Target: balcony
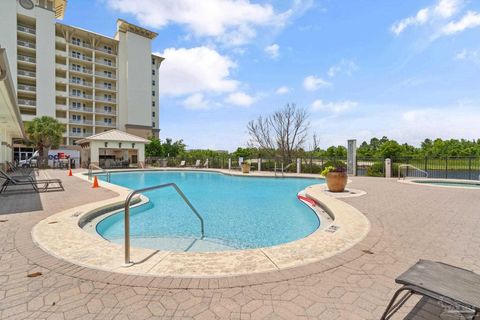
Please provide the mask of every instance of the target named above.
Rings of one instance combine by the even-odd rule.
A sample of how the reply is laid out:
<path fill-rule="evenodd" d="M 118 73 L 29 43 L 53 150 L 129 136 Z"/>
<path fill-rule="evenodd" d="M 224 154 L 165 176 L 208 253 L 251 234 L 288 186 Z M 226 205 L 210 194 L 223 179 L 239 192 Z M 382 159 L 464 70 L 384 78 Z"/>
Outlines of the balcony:
<path fill-rule="evenodd" d="M 67 66 L 65 64 L 57 63 L 56 64 L 56 69 L 63 70 L 63 71 L 67 71 Z"/>
<path fill-rule="evenodd" d="M 83 125 L 92 125 L 93 123 L 93 121 L 91 120 L 79 120 L 71 118 L 70 117 L 69 122 L 70 124 Z"/>
<path fill-rule="evenodd" d="M 27 85 L 23 84 L 18 84 L 18 90 L 32 92 L 36 92 L 36 86 Z"/>
<path fill-rule="evenodd" d="M 18 99 L 18 102 L 19 106 L 23 107 L 27 107 L 34 108 L 36 107 L 36 102 L 35 100 L 23 99 Z"/>
<path fill-rule="evenodd" d="M 64 51 L 60 50 L 55 50 L 55 52 L 57 56 L 66 57 L 67 55 L 68 54 Z"/>
<path fill-rule="evenodd" d="M 17 59 L 20 61 L 22 61 L 30 63 L 36 63 L 36 59 L 33 57 L 28 56 L 24 55 L 17 55 Z"/>
<path fill-rule="evenodd" d="M 35 35 L 36 34 L 36 30 L 32 28 L 26 26 L 20 25 L 18 25 L 17 28 L 18 31 L 31 34 L 31 35 Z"/>
<path fill-rule="evenodd" d="M 80 42 L 70 41 L 69 43 L 72 45 L 79 47 L 90 49 L 93 47 L 89 44 L 84 42 Z"/>
<path fill-rule="evenodd" d="M 69 134 L 72 137 L 87 137 L 92 135 L 94 133 L 90 132 L 74 132 L 70 131 Z"/>
<path fill-rule="evenodd" d="M 66 91 L 62 91 L 56 90 L 56 96 L 62 97 L 66 98 L 67 97 L 67 93 Z"/>
<path fill-rule="evenodd" d="M 67 79 L 62 77 L 56 77 L 56 82 L 59 83 L 63 84 L 67 84 Z"/>
<path fill-rule="evenodd" d="M 97 121 L 95 122 L 96 126 L 112 127 L 116 127 L 116 124 L 112 122 L 111 123 L 102 121 Z"/>
<path fill-rule="evenodd" d="M 72 79 L 71 78 L 69 82 L 74 85 L 85 87 L 87 87 L 91 88 L 93 84 L 91 83 L 93 82 L 83 81 L 79 81 Z"/>
<path fill-rule="evenodd" d="M 67 118 L 63 117 L 59 117 L 57 116 L 56 118 L 59 122 L 63 124 L 67 124 L 68 123 Z"/>
<path fill-rule="evenodd" d="M 56 104 L 56 109 L 58 110 L 65 111 L 67 110 L 67 106 L 64 104 Z"/>
<path fill-rule="evenodd" d="M 58 42 L 64 44 L 66 43 L 66 41 L 63 37 L 57 36 L 55 38 L 56 42 Z"/>
<path fill-rule="evenodd" d="M 78 94 L 71 92 L 70 92 L 69 96 L 75 98 L 83 99 L 87 99 L 91 100 L 92 99 L 92 95 L 86 94 Z"/>
<path fill-rule="evenodd" d="M 24 70 L 19 69 L 18 72 L 18 76 L 22 76 L 26 77 L 35 78 L 36 76 L 36 72 Z"/>
<path fill-rule="evenodd" d="M 92 74 L 92 70 L 91 69 L 83 68 L 76 68 L 72 66 L 70 66 L 70 70 L 76 72 L 87 74 Z"/>
<path fill-rule="evenodd" d="M 116 91 L 116 87 L 112 85 L 111 86 L 107 86 L 101 83 L 98 83 L 94 86 L 97 88 L 102 90 L 115 91 Z"/>
<path fill-rule="evenodd" d="M 89 107 L 80 107 L 82 108 L 77 107 L 71 106 L 70 105 L 69 110 L 77 112 L 84 112 L 91 113 L 93 112 L 93 108 Z"/>
<path fill-rule="evenodd" d="M 112 110 L 110 111 L 99 108 L 96 108 L 95 111 L 96 114 L 101 114 L 115 116 L 116 114 L 116 110 Z"/>
<path fill-rule="evenodd" d="M 70 55 L 69 56 L 74 59 L 82 60 L 83 61 L 92 62 L 92 58 L 84 55 L 75 55 L 77 54 L 70 53 Z"/>
<path fill-rule="evenodd" d="M 103 53 L 105 53 L 111 55 L 115 55 L 114 51 L 113 50 L 109 50 L 104 48 L 96 48 L 94 49 Z"/>
<path fill-rule="evenodd" d="M 95 100 L 103 102 L 116 103 L 116 99 L 115 98 L 111 98 L 107 97 L 96 96 L 95 99 Z"/>
<path fill-rule="evenodd" d="M 35 47 L 36 47 L 34 43 L 28 41 L 22 40 L 17 40 L 17 45 L 23 47 L 31 49 L 35 49 Z"/>
<path fill-rule="evenodd" d="M 102 64 L 101 65 L 109 67 L 116 68 L 116 63 L 112 62 L 105 62 L 105 61 L 101 59 L 97 59 L 94 61 L 98 64 Z"/>
<path fill-rule="evenodd" d="M 116 75 L 114 74 L 106 74 L 108 73 L 98 72 L 99 71 L 95 72 L 96 77 L 97 76 L 106 78 L 111 79 L 116 79 Z"/>

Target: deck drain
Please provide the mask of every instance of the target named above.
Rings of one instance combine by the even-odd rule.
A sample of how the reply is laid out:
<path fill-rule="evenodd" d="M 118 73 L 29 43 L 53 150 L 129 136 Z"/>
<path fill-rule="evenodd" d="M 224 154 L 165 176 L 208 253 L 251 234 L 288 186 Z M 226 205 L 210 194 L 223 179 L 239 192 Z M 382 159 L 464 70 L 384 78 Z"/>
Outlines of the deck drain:
<path fill-rule="evenodd" d="M 57 221 L 50 221 L 52 222 L 48 222 L 48 224 L 55 224 L 59 222 Z"/>
<path fill-rule="evenodd" d="M 375 253 L 370 250 L 366 249 L 361 251 L 364 253 L 369 254 L 373 254 Z"/>
<path fill-rule="evenodd" d="M 33 272 L 35 273 L 31 273 L 26 276 L 30 278 L 41 276 L 43 274 L 40 272 Z"/>

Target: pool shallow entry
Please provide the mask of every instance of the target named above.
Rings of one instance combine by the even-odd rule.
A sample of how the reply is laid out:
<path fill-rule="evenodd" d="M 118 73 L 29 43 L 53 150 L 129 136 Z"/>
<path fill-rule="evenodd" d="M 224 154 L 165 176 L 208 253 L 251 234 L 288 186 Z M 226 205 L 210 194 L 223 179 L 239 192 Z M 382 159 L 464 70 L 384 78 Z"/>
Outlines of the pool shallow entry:
<path fill-rule="evenodd" d="M 190 251 L 203 252 L 268 247 L 293 241 L 307 236 L 320 227 L 320 221 L 316 213 L 304 203 L 297 198 L 298 192 L 313 184 L 323 183 L 323 179 L 287 178 L 282 179 L 253 177 L 239 177 L 210 172 L 200 172 L 145 171 L 116 173 L 111 174 L 111 183 L 132 189 L 137 189 L 171 182 L 176 183 L 203 217 L 205 224 L 205 238 L 200 240 L 200 225 L 198 220 L 184 201 L 173 189 L 161 189 L 142 193 L 151 200 L 145 204 L 132 208 L 130 217 L 131 239 L 132 246 L 171 251 Z M 96 225 L 97 232 L 107 240 L 118 243 L 123 243 L 124 231 L 124 211 L 106 217 Z"/>

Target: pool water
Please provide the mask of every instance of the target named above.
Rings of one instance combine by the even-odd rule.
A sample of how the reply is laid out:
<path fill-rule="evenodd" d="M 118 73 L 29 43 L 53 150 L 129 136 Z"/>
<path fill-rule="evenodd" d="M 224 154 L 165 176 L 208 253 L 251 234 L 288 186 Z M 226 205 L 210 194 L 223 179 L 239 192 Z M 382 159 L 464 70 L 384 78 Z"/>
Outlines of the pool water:
<path fill-rule="evenodd" d="M 320 226 L 320 222 L 315 212 L 297 198 L 297 193 L 310 185 L 324 183 L 324 179 L 239 177 L 210 172 L 143 171 L 135 172 L 111 173 L 111 183 L 133 189 L 137 189 L 160 184 L 173 182 L 177 184 L 204 219 L 205 238 L 200 241 L 200 223 L 198 219 L 173 188 L 159 189 L 143 193 L 150 199 L 149 203 L 132 208 L 130 222 L 132 245 L 156 249 L 180 251 L 215 251 L 264 247 L 285 243 L 308 236 Z M 96 226 L 97 232 L 106 239 L 115 242 L 122 243 L 124 235 L 124 211 L 105 217 Z"/>
<path fill-rule="evenodd" d="M 480 182 L 476 182 L 472 181 L 472 182 L 465 181 L 465 182 L 445 181 L 441 180 L 437 181 L 419 180 L 416 180 L 415 183 L 416 183 L 445 186 L 461 187 L 468 188 L 479 188 L 480 190 Z"/>

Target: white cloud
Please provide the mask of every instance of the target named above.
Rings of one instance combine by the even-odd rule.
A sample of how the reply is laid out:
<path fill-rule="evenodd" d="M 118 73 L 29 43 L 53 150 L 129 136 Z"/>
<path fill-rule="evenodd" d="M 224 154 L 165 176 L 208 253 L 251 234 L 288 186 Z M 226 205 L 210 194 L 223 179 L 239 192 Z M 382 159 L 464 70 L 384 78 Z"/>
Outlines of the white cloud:
<path fill-rule="evenodd" d="M 344 74 L 350 76 L 358 69 L 358 67 L 354 61 L 350 60 L 343 59 L 337 64 L 330 67 L 327 73 L 329 77 L 334 77 L 338 74 Z"/>
<path fill-rule="evenodd" d="M 469 50 L 465 49 L 459 52 L 455 55 L 455 59 L 459 60 L 463 60 L 470 61 L 476 64 L 480 65 L 480 50 Z"/>
<path fill-rule="evenodd" d="M 438 0 L 436 5 L 420 9 L 415 15 L 403 19 L 393 24 L 390 29 L 394 34 L 398 36 L 406 29 L 411 26 L 416 26 L 423 25 L 433 20 L 440 19 L 447 19 L 453 16 L 459 11 L 464 0 Z"/>
<path fill-rule="evenodd" d="M 249 0 L 211 0 L 205 1 L 189 0 L 106 0 L 110 7 L 123 13 L 132 14 L 144 26 L 160 29 L 172 23 L 185 26 L 189 33 L 201 37 L 212 37 L 219 41 L 233 45 L 242 45 L 256 36 L 256 28 L 262 27 L 275 28 L 282 28 L 291 17 L 308 9 L 310 1 L 294 1 L 294 5 L 290 9 L 283 12 L 276 12 L 272 4 L 263 4 L 253 3 Z"/>
<path fill-rule="evenodd" d="M 236 64 L 227 56 L 223 56 L 213 49 L 205 47 L 197 47 L 193 48 L 167 48 L 164 52 L 159 54 L 165 58 L 160 70 L 159 83 L 162 94 L 171 95 L 177 95 L 192 94 L 200 92 L 231 92 L 236 90 L 239 85 L 238 81 L 231 78 L 231 70 L 236 68 Z"/>
<path fill-rule="evenodd" d="M 325 111 L 337 114 L 345 112 L 350 110 L 356 107 L 358 104 L 357 102 L 348 100 L 333 102 L 329 102 L 327 103 L 319 99 L 316 99 L 311 105 L 311 109 L 314 111 Z"/>
<path fill-rule="evenodd" d="M 451 35 L 460 32 L 464 31 L 464 30 L 480 26 L 480 13 L 473 11 L 468 11 L 461 19 L 455 22 L 451 22 L 446 25 L 446 26 L 442 28 L 441 33 L 445 35 Z"/>
<path fill-rule="evenodd" d="M 331 83 L 327 81 L 312 75 L 305 77 L 303 81 L 303 86 L 306 90 L 311 91 L 315 91 L 321 88 L 327 87 L 331 86 Z"/>
<path fill-rule="evenodd" d="M 182 105 L 190 109 L 209 109 L 209 102 L 205 100 L 204 95 L 201 93 L 197 93 L 188 97 L 184 100 L 182 101 Z"/>
<path fill-rule="evenodd" d="M 278 88 L 275 93 L 279 95 L 281 95 L 289 93 L 291 90 L 292 89 L 286 86 L 282 86 Z"/>
<path fill-rule="evenodd" d="M 247 107 L 253 104 L 256 100 L 255 98 L 243 92 L 236 92 L 229 94 L 225 100 L 226 103 L 229 103 L 234 105 L 239 106 Z"/>
<path fill-rule="evenodd" d="M 271 44 L 273 45 L 266 46 L 264 49 L 265 53 L 271 58 L 274 59 L 278 58 L 279 54 L 279 52 L 280 46 L 277 44 Z"/>

